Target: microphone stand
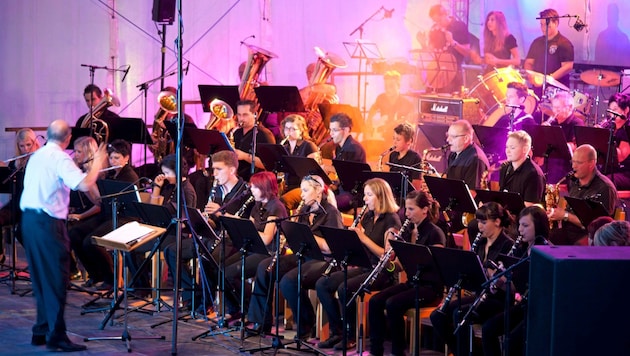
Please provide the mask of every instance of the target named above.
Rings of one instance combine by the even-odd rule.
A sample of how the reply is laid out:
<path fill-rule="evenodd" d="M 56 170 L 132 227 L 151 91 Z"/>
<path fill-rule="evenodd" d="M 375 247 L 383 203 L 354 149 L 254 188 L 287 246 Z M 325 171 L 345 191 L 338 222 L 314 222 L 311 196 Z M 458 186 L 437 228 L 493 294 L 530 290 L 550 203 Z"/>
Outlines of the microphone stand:
<path fill-rule="evenodd" d="M 252 176 L 255 172 L 255 156 L 257 144 L 257 136 L 258 126 L 257 117 L 255 117 L 254 124 L 252 130 L 251 159 L 250 173 Z"/>

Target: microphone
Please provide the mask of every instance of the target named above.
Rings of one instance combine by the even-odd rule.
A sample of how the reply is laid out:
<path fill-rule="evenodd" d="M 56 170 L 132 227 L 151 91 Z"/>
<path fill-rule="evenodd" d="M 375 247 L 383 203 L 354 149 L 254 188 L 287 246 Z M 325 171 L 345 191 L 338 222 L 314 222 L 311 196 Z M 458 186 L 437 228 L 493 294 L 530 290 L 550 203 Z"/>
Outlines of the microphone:
<path fill-rule="evenodd" d="M 612 114 L 612 115 L 620 118 L 624 120 L 628 119 L 627 118 L 626 116 L 620 113 L 610 109 L 606 109 L 607 113 Z"/>
<path fill-rule="evenodd" d="M 252 35 L 246 37 L 242 40 L 240 42 L 241 45 L 245 45 L 246 44 L 245 41 L 250 38 L 251 38 L 255 39 L 255 35 L 252 34 Z"/>
<path fill-rule="evenodd" d="M 390 10 L 388 10 L 383 7 L 384 13 L 384 18 L 392 18 L 392 15 L 395 9 L 393 8 Z"/>
<path fill-rule="evenodd" d="M 124 82 L 127 75 L 130 69 L 131 65 L 128 65 L 126 70 L 124 70 L 124 74 L 122 79 L 121 82 Z"/>
<path fill-rule="evenodd" d="M 107 67 L 105 66 L 98 66 L 86 64 L 82 64 L 79 66 L 86 67 L 87 67 L 95 69 L 107 69 Z"/>
<path fill-rule="evenodd" d="M 190 61 L 188 61 L 186 66 L 184 70 L 184 74 L 187 75 L 189 69 L 190 63 Z"/>
<path fill-rule="evenodd" d="M 438 148 L 439 150 L 446 151 L 450 146 L 450 144 L 446 143 L 448 144 L 445 144 L 443 145 Z"/>
<path fill-rule="evenodd" d="M 525 109 L 525 106 L 523 105 L 518 105 L 506 104 L 505 106 L 510 108 L 517 109 L 521 109 L 521 110 Z"/>
<path fill-rule="evenodd" d="M 579 17 L 579 15 L 578 15 L 576 20 L 573 26 L 573 27 L 576 31 L 580 32 L 587 26 Z"/>

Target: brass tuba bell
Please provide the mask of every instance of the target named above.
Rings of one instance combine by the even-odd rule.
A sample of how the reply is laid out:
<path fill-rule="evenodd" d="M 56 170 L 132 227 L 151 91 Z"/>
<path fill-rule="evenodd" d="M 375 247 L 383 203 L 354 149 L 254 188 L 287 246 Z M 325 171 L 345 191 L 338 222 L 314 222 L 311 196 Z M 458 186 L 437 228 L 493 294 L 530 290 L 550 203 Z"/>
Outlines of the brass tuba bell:
<path fill-rule="evenodd" d="M 235 125 L 233 121 L 234 114 L 233 110 L 229 104 L 222 100 L 214 98 L 209 104 L 210 112 L 210 118 L 208 122 L 205 127 L 206 130 L 215 129 L 224 132 L 230 131 L 231 127 L 226 127 Z"/>
<path fill-rule="evenodd" d="M 81 124 L 81 128 L 89 128 L 92 136 L 97 142 L 99 144 L 108 142 L 109 136 L 109 129 L 108 124 L 104 120 L 100 119 L 103 113 L 108 107 L 113 106 L 120 107 L 120 102 L 111 89 L 105 88 L 103 92 L 103 97 L 99 103 L 92 109 L 91 114 L 89 113 L 85 116 Z"/>
<path fill-rule="evenodd" d="M 269 60 L 273 58 L 277 58 L 277 55 L 269 51 L 252 45 L 246 44 L 249 53 L 246 67 L 243 73 L 239 87 L 239 92 L 241 100 L 255 100 L 256 98 L 254 88 L 258 86 L 258 78 L 264 67 Z"/>

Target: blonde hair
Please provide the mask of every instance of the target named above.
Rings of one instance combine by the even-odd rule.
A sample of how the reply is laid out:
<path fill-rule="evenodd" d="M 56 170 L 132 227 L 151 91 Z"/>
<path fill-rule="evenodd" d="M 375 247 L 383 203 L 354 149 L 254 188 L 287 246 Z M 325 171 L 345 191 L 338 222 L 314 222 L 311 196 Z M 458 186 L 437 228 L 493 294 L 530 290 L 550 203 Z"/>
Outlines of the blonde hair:
<path fill-rule="evenodd" d="M 93 162 L 94 153 L 98 150 L 98 145 L 96 141 L 93 137 L 87 136 L 83 136 L 76 139 L 74 143 L 75 149 L 79 147 L 85 151 L 86 157 L 86 161 L 81 166 L 81 162 L 76 162 L 84 172 L 89 171 Z"/>
<path fill-rule="evenodd" d="M 365 181 L 365 186 L 369 187 L 375 195 L 377 199 L 377 203 L 374 210 L 376 214 L 389 213 L 396 213 L 399 209 L 390 186 L 386 181 L 381 178 L 373 178 Z"/>
<path fill-rule="evenodd" d="M 336 199 L 332 190 L 326 185 L 321 177 L 317 175 L 308 175 L 303 178 L 301 182 L 313 182 L 317 184 L 309 183 L 309 185 L 322 194 L 322 201 L 326 201 L 330 204 L 337 208 L 337 204 Z"/>
<path fill-rule="evenodd" d="M 528 149 L 528 152 L 530 148 L 531 150 L 532 141 L 531 137 L 526 131 L 522 130 L 517 130 L 519 131 L 510 132 L 508 135 L 508 139 L 512 138 L 518 141 L 521 145 L 525 145 Z"/>
<path fill-rule="evenodd" d="M 16 133 L 15 148 L 15 156 L 19 156 L 23 154 L 21 151 L 19 146 L 20 142 L 31 140 L 32 142 L 31 152 L 34 152 L 41 147 L 41 146 L 34 131 L 29 128 L 23 128 Z M 29 157 L 27 156 L 16 161 L 15 163 L 16 169 L 20 169 L 25 167 Z"/>
<path fill-rule="evenodd" d="M 281 125 L 280 124 L 284 137 L 284 127 L 286 123 L 294 123 L 299 129 L 300 130 L 302 139 L 310 139 L 310 135 L 309 134 L 308 129 L 305 118 L 303 116 L 296 114 L 291 114 L 286 117 L 282 120 Z"/>

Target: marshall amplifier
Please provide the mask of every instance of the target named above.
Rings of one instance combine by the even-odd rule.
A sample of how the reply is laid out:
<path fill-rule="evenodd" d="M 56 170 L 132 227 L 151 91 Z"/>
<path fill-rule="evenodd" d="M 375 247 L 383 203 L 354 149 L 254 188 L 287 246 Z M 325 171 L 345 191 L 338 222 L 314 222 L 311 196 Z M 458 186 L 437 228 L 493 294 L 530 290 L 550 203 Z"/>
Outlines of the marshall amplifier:
<path fill-rule="evenodd" d="M 476 124 L 480 121 L 479 102 L 477 99 L 469 98 L 462 98 L 444 97 L 437 95 L 421 95 L 419 98 L 419 122 L 435 122 L 448 124 L 461 119 L 466 119 L 472 124 Z"/>

